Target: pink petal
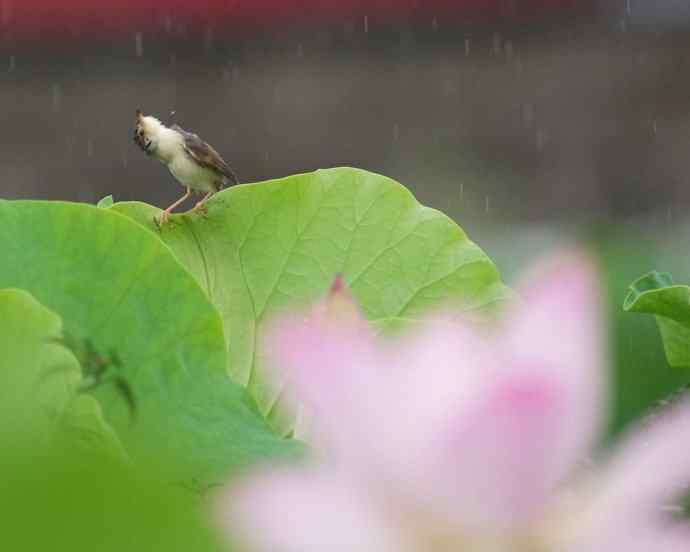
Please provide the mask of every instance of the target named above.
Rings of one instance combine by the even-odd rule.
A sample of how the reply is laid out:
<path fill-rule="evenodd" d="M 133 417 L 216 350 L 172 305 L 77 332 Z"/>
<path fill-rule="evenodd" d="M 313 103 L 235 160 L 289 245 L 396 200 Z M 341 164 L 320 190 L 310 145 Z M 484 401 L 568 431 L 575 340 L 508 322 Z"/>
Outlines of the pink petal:
<path fill-rule="evenodd" d="M 418 498 L 436 510 L 436 514 L 450 522 L 455 521 L 467 529 L 492 530 L 512 529 L 543 514 L 555 482 L 549 477 L 550 455 L 562 432 L 562 404 L 565 390 L 558 382 L 544 378 L 519 377 L 495 382 L 489 389 L 483 389 L 479 398 L 455 411 L 456 416 L 449 415 L 430 435 L 415 478 L 427 486 L 420 486 Z"/>
<path fill-rule="evenodd" d="M 226 495 L 221 505 L 221 522 L 231 538 L 236 537 L 254 552 L 404 552 L 410 549 L 397 529 L 385 519 L 369 497 L 354 486 L 334 473 L 322 473 L 316 470 L 311 472 L 285 471 L 268 474 L 250 479 L 240 488 Z"/>
<path fill-rule="evenodd" d="M 543 266 L 525 292 L 525 303 L 512 314 L 504 328 L 489 338 L 468 322 L 444 320 L 429 323 L 395 343 L 393 352 L 380 350 L 358 316 L 329 316 L 327 304 L 305 317 L 284 320 L 272 335 L 274 358 L 284 366 L 298 398 L 308 404 L 323 435 L 333 442 L 341 460 L 375 489 L 419 503 L 452 520 L 479 527 L 504 527 L 526 522 L 546 508 L 551 490 L 565 478 L 593 440 L 601 416 L 604 388 L 605 355 L 602 347 L 600 309 L 595 270 L 581 254 L 571 254 Z M 336 293 L 340 306 L 349 304 Z"/>
<path fill-rule="evenodd" d="M 368 430 L 371 436 L 367 443 L 370 454 L 371 469 L 375 477 L 383 481 L 390 478 L 393 485 L 405 485 L 421 478 L 423 484 L 430 455 L 436 457 L 438 451 L 429 448 L 448 416 L 472 401 L 486 381 L 478 367 L 487 353 L 484 343 L 470 326 L 444 318 L 415 327 L 415 331 L 394 340 L 383 356 L 388 361 L 376 383 L 376 392 L 370 395 Z"/>
<path fill-rule="evenodd" d="M 608 463 L 595 492 L 594 508 L 589 516 L 593 531 L 622 521 L 632 524 L 652 516 L 656 516 L 681 496 L 690 483 L 690 398 L 686 398 L 656 416 L 646 428 L 634 432 L 618 446 Z"/>
<path fill-rule="evenodd" d="M 399 352 L 400 369 L 381 393 L 383 407 L 375 418 L 386 431 L 378 458 L 387 460 L 377 467 L 378 479 L 395 478 L 396 484 L 449 519 L 456 519 L 472 527 L 505 527 L 529 521 L 544 510 L 555 487 L 564 480 L 593 439 L 601 413 L 605 361 L 599 334 L 601 323 L 595 271 L 581 255 L 571 255 L 545 265 L 538 277 L 527 289 L 525 301 L 496 335 L 489 337 L 478 332 L 475 326 L 457 321 L 433 323 Z"/>
<path fill-rule="evenodd" d="M 507 368 L 513 371 L 538 374 L 557 379 L 566 391 L 561 400 L 561 438 L 554 442 L 546 455 L 548 462 L 541 467 L 549 471 L 543 474 L 546 479 L 556 481 L 566 478 L 578 463 L 587 457 L 596 441 L 606 414 L 604 410 L 607 402 L 609 361 L 604 343 L 607 331 L 603 318 L 603 309 L 596 268 L 582 252 L 572 251 L 563 253 L 535 266 L 522 288 L 524 303 L 508 320 L 506 327 L 509 354 L 512 360 Z"/>
<path fill-rule="evenodd" d="M 337 278 L 333 287 L 326 298 L 313 309 L 280 317 L 268 329 L 264 342 L 263 353 L 279 379 L 284 380 L 286 390 L 296 402 L 304 407 L 309 426 L 314 428 L 315 436 L 320 445 L 346 453 L 354 447 L 350 440 L 354 428 L 360 427 L 366 406 L 366 390 L 374 387 L 380 362 L 371 330 L 359 311 L 349 292 Z"/>
<path fill-rule="evenodd" d="M 560 381 L 547 371 L 543 373 L 506 369 L 512 360 L 496 349 L 497 344 L 477 333 L 473 326 L 456 321 L 441 320 L 429 323 L 422 332 L 399 347 L 396 369 L 385 371 L 390 381 L 378 390 L 378 411 L 372 414 L 367 428 L 380 439 L 368 441 L 371 487 L 386 487 L 411 504 L 423 505 L 434 516 L 440 516 L 448 522 L 486 528 L 505 527 L 528 520 L 544 506 L 553 483 L 544 473 L 552 448 L 561 441 L 564 397 L 568 394 Z"/>

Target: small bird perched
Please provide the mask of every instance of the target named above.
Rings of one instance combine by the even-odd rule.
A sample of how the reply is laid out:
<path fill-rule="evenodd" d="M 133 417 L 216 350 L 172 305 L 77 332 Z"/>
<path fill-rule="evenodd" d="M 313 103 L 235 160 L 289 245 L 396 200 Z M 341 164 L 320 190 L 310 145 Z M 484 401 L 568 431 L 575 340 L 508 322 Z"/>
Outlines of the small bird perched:
<path fill-rule="evenodd" d="M 152 116 L 144 116 L 141 110 L 137 109 L 134 142 L 148 155 L 155 157 L 167 166 L 172 175 L 187 189 L 185 195 L 164 210 L 160 217 L 160 224 L 166 223 L 172 210 L 189 197 L 193 190 L 207 193 L 196 205 L 195 209 L 204 209 L 205 202 L 214 194 L 226 186 L 239 183 L 236 176 L 217 151 L 195 134 L 184 130 L 176 124 L 168 127 Z"/>

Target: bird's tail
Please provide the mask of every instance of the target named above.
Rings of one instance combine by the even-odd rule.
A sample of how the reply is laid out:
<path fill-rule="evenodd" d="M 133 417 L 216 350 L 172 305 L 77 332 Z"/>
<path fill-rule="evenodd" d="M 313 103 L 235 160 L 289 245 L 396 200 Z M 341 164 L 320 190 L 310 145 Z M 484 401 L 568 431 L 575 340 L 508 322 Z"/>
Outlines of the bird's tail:
<path fill-rule="evenodd" d="M 222 180 L 221 189 L 225 188 L 239 184 L 239 180 L 233 170 L 228 167 L 228 169 L 224 176 Z"/>

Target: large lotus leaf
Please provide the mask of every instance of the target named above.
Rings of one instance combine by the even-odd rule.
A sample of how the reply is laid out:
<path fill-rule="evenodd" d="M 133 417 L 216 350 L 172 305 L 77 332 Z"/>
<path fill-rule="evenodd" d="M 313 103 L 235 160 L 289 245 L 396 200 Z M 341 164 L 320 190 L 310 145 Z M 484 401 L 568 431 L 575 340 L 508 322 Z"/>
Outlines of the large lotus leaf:
<path fill-rule="evenodd" d="M 196 278 L 222 313 L 229 342 L 229 370 L 236 380 L 250 388 L 264 413 L 271 411 L 279 392 L 257 375 L 257 337 L 264 322 L 275 312 L 291 304 L 309 302 L 324 293 L 337 273 L 342 273 L 368 318 L 379 325 L 414 318 L 443 301 L 456 301 L 469 309 L 488 309 L 508 294 L 494 265 L 479 247 L 473 243 L 457 225 L 440 212 L 420 205 L 406 188 L 384 176 L 349 168 L 337 168 L 231 188 L 216 195 L 208 204 L 207 214 L 195 212 L 171 217 L 171 222 L 159 229 L 153 220 L 161 211 L 141 203 L 117 203 L 111 208 L 127 215 L 158 234 Z"/>
<path fill-rule="evenodd" d="M 218 312 L 195 281 L 157 237 L 118 213 L 86 205 L 54 202 L 0 201 L 0 286 L 24 287 L 43 303 L 61 315 L 70 339 L 89 343 L 107 369 L 94 393 L 101 403 L 107 420 L 114 428 L 132 458 L 148 457 L 153 448 L 169 457 L 173 478 L 205 485 L 217 481 L 230 466 L 285 449 L 292 451 L 295 445 L 274 437 L 245 392 L 226 376 L 226 351 L 222 323 Z M 132 389 L 137 406 L 133 416 L 121 386 L 111 383 L 120 375 Z"/>
<path fill-rule="evenodd" d="M 653 314 L 656 318 L 662 338 L 667 359 L 671 366 L 690 366 L 690 287 L 685 285 L 674 285 L 670 274 L 653 271 L 631 284 L 629 293 L 624 302 L 625 311 Z"/>

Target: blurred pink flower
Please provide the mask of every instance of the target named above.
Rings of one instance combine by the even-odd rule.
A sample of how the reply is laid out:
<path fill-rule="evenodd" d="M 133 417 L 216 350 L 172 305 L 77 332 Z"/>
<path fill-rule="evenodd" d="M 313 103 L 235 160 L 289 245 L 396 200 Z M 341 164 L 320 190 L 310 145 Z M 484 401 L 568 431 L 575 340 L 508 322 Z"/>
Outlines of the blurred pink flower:
<path fill-rule="evenodd" d="M 477 325 L 445 315 L 428 320 L 409 333 L 393 339 L 376 337 L 339 279 L 327 298 L 309 312 L 281 318 L 270 334 L 266 355 L 280 368 L 289 390 L 308 409 L 313 428 L 309 435 L 317 453 L 310 466 L 268 469 L 232 486 L 222 502 L 222 522 L 252 550 L 264 552 L 415 551 L 541 552 L 690 551 L 690 528 L 674 519 L 663 506 L 679 496 L 690 479 L 690 402 L 679 404 L 624 439 L 609 457 L 594 464 L 590 457 L 605 415 L 607 360 L 596 271 L 584 255 L 570 252 L 537 267 L 522 289 L 523 302 L 517 305 L 498 328 L 480 330 Z"/>

